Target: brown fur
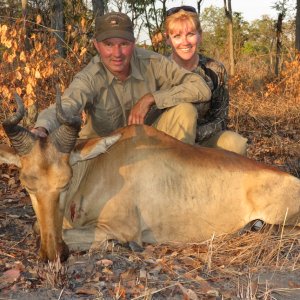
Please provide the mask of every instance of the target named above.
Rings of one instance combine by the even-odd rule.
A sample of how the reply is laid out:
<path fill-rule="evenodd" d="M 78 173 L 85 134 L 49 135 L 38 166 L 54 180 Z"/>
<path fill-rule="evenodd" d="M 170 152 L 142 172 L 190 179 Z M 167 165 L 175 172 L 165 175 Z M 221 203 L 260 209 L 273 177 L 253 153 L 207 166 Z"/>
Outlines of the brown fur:
<path fill-rule="evenodd" d="M 275 168 L 262 164 L 230 152 L 187 145 L 151 127 L 145 126 L 129 126 L 119 130 L 109 137 L 79 140 L 71 155 L 59 153 L 54 146 L 46 142 L 42 148 L 38 141 L 28 155 L 19 157 L 5 147 L 0 147 L 0 160 L 15 162 L 19 160 L 21 182 L 30 194 L 40 227 L 41 241 L 40 256 L 44 259 L 54 260 L 58 254 L 64 260 L 68 254 L 68 249 L 65 243 L 72 249 L 87 249 L 109 238 L 115 238 L 122 241 L 146 242 L 150 243 L 174 241 L 185 242 L 198 242 L 219 234 L 235 232 L 253 220 L 260 219 L 271 224 L 297 225 L 299 216 L 300 196 L 300 180 Z"/>

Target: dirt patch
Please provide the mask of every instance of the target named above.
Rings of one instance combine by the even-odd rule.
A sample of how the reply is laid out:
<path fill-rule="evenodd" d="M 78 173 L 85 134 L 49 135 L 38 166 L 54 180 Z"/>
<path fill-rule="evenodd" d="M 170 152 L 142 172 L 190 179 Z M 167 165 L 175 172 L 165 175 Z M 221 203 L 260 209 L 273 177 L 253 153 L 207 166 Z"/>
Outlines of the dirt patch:
<path fill-rule="evenodd" d="M 110 242 L 101 250 L 91 253 L 73 253 L 65 264 L 57 262 L 48 264 L 38 263 L 38 237 L 33 234 L 32 228 L 35 218 L 28 195 L 20 185 L 17 168 L 1 164 L 0 175 L 0 299 L 106 299 L 192 299 L 300 299 L 300 267 L 299 260 L 300 254 L 299 236 L 291 235 L 276 236 L 268 232 L 260 233 L 246 232 L 242 235 L 225 236 L 212 239 L 203 243 L 183 245 L 178 244 L 144 245 L 143 252 L 136 252 L 126 247 Z M 282 109 L 282 115 L 272 110 L 276 108 L 275 102 L 248 95 L 242 89 L 232 95 L 230 129 L 240 131 L 249 141 L 248 157 L 277 167 L 300 177 L 300 114 L 299 105 L 291 105 L 289 110 Z"/>
<path fill-rule="evenodd" d="M 17 168 L 2 164 L 1 174 L 0 239 L 0 299 L 162 299 L 255 299 L 300 299 L 299 238 L 293 235 L 277 236 L 267 232 L 262 233 L 246 232 L 242 235 L 222 236 L 203 243 L 186 245 L 178 244 L 144 245 L 143 252 L 136 252 L 125 246 L 110 242 L 101 250 L 90 253 L 73 253 L 65 264 L 58 262 L 46 264 L 38 262 L 38 237 L 33 234 L 32 227 L 35 217 L 28 196 L 19 184 Z"/>

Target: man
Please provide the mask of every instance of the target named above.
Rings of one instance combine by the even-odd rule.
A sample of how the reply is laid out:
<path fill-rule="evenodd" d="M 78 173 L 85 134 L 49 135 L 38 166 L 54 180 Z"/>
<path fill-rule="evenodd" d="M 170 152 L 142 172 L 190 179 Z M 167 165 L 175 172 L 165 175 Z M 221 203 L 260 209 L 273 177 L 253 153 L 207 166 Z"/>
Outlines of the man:
<path fill-rule="evenodd" d="M 122 13 L 113 12 L 97 18 L 95 26 L 94 45 L 98 53 L 84 69 L 75 76 L 71 84 L 65 91 L 62 97 L 62 104 L 65 112 L 75 115 L 85 110 L 87 116 L 86 123 L 80 132 L 81 137 L 105 136 L 120 127 L 132 124 L 140 124 L 147 123 L 186 143 L 194 144 L 196 135 L 197 111 L 193 103 L 210 101 L 211 93 L 209 88 L 201 77 L 181 68 L 177 64 L 154 52 L 135 47 L 135 41 L 132 23 L 128 16 Z M 55 106 L 54 104 L 40 114 L 33 132 L 40 136 L 44 136 L 59 126 L 55 113 Z M 153 116 L 152 112 L 153 108 L 158 108 L 161 114 Z"/>

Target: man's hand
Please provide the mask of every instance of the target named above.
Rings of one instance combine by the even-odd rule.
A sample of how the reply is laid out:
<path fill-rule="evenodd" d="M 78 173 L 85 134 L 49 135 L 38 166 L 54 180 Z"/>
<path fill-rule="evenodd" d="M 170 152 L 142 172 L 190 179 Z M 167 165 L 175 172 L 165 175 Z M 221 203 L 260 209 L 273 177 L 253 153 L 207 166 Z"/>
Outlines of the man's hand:
<path fill-rule="evenodd" d="M 150 109 L 150 108 L 155 102 L 153 95 L 151 93 L 147 93 L 149 94 L 145 94 L 133 107 L 129 115 L 128 121 L 128 125 L 137 124 L 144 124 L 145 117 L 148 112 Z"/>
<path fill-rule="evenodd" d="M 47 137 L 48 133 L 48 131 L 43 127 L 37 127 L 35 128 L 34 128 L 30 131 L 34 134 L 39 137 Z"/>

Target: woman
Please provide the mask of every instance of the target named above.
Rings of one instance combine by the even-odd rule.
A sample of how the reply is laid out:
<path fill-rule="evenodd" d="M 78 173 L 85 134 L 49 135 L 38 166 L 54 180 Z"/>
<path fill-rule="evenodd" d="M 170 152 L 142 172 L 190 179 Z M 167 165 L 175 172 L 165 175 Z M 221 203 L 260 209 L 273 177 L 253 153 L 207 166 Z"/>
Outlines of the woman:
<path fill-rule="evenodd" d="M 229 97 L 227 83 L 227 75 L 225 67 L 219 62 L 215 60 L 198 53 L 198 48 L 202 40 L 202 31 L 198 15 L 194 7 L 188 6 L 182 6 L 168 9 L 165 26 L 165 35 L 167 39 L 167 44 L 171 46 L 172 52 L 170 58 L 177 62 L 177 64 L 188 70 L 199 74 L 204 77 L 212 92 L 210 107 L 205 104 L 197 104 L 198 116 L 197 126 L 196 143 L 204 146 L 220 148 L 238 153 L 246 156 L 247 144 L 247 139 L 232 131 L 226 130 L 229 104 Z"/>

